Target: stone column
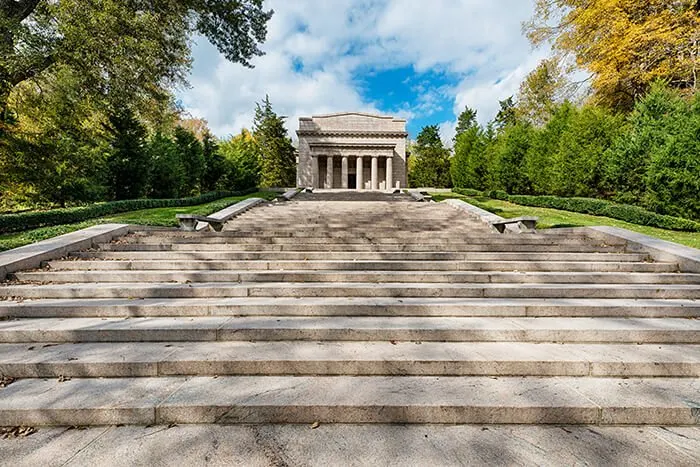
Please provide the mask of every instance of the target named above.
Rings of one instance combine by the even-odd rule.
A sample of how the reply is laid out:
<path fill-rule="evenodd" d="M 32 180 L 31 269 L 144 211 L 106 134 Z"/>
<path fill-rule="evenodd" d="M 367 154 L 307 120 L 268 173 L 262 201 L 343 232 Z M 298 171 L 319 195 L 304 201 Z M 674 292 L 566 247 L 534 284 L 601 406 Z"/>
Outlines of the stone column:
<path fill-rule="evenodd" d="M 363 167 L 363 157 L 359 155 L 356 159 L 356 190 L 360 190 L 364 188 Z"/>
<path fill-rule="evenodd" d="M 319 188 L 319 168 L 318 157 L 311 156 L 312 168 L 312 187 L 315 188 Z"/>
<path fill-rule="evenodd" d="M 341 165 L 341 186 L 344 190 L 348 188 L 348 156 L 342 156 Z"/>
<path fill-rule="evenodd" d="M 394 157 L 390 156 L 386 158 L 386 189 L 388 190 L 392 190 L 393 180 L 393 158 Z"/>
<path fill-rule="evenodd" d="M 326 188 L 333 188 L 333 155 L 328 155 L 327 158 L 326 184 Z"/>
<path fill-rule="evenodd" d="M 374 155 L 373 157 L 372 155 L 371 168 L 371 189 L 373 190 L 377 190 L 378 188 L 378 156 Z"/>

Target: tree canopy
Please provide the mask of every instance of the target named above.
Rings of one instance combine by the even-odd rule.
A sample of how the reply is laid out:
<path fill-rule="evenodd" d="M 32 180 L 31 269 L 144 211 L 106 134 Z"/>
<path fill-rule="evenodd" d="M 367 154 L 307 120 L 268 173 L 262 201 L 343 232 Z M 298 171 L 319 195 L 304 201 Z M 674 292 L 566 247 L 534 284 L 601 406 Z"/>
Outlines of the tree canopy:
<path fill-rule="evenodd" d="M 660 79 L 668 82 L 671 87 L 684 90 L 696 90 L 698 86 L 698 70 L 700 31 L 700 1 L 696 0 L 536 0 L 534 17 L 524 25 L 525 32 L 534 45 L 550 42 L 559 60 L 566 62 L 567 56 L 573 56 L 576 66 L 592 73 L 592 86 L 596 101 L 610 107 L 627 110 L 632 108 L 635 100 L 646 92 L 653 81 Z"/>

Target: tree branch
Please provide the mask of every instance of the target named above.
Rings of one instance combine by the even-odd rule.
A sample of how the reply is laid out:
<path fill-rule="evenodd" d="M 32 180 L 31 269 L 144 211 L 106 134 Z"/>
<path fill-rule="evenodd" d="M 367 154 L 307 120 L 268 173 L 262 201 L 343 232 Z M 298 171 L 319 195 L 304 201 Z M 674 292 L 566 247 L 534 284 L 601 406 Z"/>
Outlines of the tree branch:
<path fill-rule="evenodd" d="M 4 12 L 6 17 L 13 20 L 13 21 L 20 22 L 27 18 L 36 8 L 41 0 L 21 0 L 17 1 L 13 0 L 0 0 L 0 9 Z"/>

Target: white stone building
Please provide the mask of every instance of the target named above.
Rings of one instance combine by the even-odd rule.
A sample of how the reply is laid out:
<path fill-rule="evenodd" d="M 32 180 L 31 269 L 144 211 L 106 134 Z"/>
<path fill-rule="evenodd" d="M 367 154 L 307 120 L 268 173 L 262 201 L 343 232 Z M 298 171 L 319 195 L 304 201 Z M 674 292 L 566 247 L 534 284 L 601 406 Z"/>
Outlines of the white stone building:
<path fill-rule="evenodd" d="M 299 155 L 297 169 L 297 183 L 300 187 L 379 190 L 385 190 L 398 187 L 403 188 L 407 186 L 406 147 L 406 120 L 383 116 L 354 112 L 340 113 L 300 118 L 297 134 L 299 139 Z"/>

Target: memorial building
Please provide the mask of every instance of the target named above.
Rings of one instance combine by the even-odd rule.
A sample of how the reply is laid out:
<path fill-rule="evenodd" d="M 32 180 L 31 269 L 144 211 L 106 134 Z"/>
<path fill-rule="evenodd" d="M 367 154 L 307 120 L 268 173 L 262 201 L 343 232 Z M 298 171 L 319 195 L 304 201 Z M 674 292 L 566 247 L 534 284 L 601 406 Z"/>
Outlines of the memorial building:
<path fill-rule="evenodd" d="M 299 140 L 297 174 L 297 184 L 301 187 L 374 190 L 387 190 L 407 187 L 406 144 L 406 120 L 387 116 L 382 116 L 356 112 L 345 112 L 332 114 L 300 118 L 297 134 Z"/>

